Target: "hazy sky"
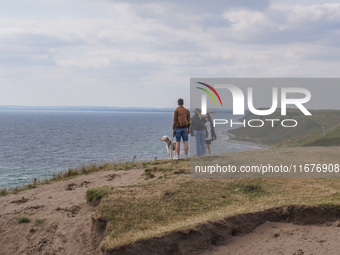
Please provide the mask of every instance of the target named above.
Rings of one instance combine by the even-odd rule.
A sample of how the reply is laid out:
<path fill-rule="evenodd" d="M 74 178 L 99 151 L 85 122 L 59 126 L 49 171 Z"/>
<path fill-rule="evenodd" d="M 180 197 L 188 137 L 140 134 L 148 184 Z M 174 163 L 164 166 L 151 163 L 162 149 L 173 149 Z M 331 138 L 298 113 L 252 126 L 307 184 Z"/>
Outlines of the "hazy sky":
<path fill-rule="evenodd" d="M 183 97 L 188 103 L 190 77 L 339 77 L 340 57 L 340 2 L 330 0 L 224 0 L 212 1 L 194 0 L 184 1 L 174 0 L 170 1 L 127 0 L 123 1 L 103 0 L 20 0 L 0 0 L 0 105 L 29 105 L 38 106 L 73 105 L 153 107 L 174 107 L 178 98 Z"/>

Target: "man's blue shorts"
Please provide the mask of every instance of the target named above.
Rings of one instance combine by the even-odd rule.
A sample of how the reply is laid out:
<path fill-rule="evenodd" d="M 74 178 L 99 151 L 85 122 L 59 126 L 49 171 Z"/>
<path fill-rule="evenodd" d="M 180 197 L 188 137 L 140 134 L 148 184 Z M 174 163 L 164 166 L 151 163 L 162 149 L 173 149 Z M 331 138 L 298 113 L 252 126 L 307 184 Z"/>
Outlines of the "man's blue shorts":
<path fill-rule="evenodd" d="M 186 127 L 184 128 L 176 128 L 175 132 L 176 140 L 177 142 L 181 140 L 181 136 L 183 141 L 188 141 L 188 128 Z"/>

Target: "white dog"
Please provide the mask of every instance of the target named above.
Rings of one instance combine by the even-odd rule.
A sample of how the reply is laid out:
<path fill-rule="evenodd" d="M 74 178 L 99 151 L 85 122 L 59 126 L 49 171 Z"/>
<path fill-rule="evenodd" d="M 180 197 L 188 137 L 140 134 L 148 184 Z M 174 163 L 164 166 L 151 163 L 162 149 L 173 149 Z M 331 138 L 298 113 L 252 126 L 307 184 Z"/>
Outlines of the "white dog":
<path fill-rule="evenodd" d="M 173 159 L 175 157 L 176 153 L 176 142 L 172 141 L 168 136 L 163 136 L 160 140 L 166 143 L 166 147 L 168 155 L 168 159 Z"/>

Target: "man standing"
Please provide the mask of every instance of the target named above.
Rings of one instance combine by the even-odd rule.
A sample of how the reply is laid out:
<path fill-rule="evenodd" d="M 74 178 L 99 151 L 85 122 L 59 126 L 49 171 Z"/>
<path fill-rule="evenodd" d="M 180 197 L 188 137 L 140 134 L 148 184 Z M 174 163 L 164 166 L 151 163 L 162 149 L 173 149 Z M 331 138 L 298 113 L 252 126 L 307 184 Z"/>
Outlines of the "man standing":
<path fill-rule="evenodd" d="M 190 132 L 190 113 L 188 109 L 184 108 L 184 100 L 180 98 L 179 100 L 178 98 L 178 103 L 179 107 L 174 111 L 173 130 L 173 132 L 176 136 L 176 155 L 173 159 L 178 159 L 180 154 L 180 146 L 181 136 L 184 144 L 185 158 L 188 158 L 188 151 L 189 147 L 188 142 L 188 135 Z"/>

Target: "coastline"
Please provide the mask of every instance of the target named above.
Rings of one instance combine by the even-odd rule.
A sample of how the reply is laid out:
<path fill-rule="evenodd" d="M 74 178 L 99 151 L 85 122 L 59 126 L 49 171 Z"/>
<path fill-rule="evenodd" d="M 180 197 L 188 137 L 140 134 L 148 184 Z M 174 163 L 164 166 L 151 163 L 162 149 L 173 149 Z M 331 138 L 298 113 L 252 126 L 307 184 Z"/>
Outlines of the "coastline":
<path fill-rule="evenodd" d="M 49 183 L 61 179 L 65 179 L 70 177 L 97 171 L 108 168 L 108 167 L 119 168 L 121 165 L 134 163 L 152 161 L 147 159 L 140 161 L 134 161 L 131 157 L 131 160 L 129 161 L 118 160 L 113 162 L 106 162 L 99 164 L 94 163 L 85 165 L 83 164 L 77 167 L 73 168 L 69 168 L 57 173 L 53 173 L 50 177 L 47 177 L 42 179 L 37 176 L 31 177 L 32 180 L 22 185 L 14 186 L 0 187 L 0 196 L 9 193 L 16 193 L 19 191 L 28 189 L 33 188 L 40 184 Z M 224 151 L 218 154 L 212 154 L 215 155 L 220 155 L 237 151 L 244 151 L 269 148 L 270 146 L 258 143 L 248 141 L 238 140 L 235 135 L 230 133 L 226 133 L 222 132 L 225 137 L 228 137 L 227 141 L 224 139 L 218 140 L 222 145 L 223 147 L 227 147 L 225 142 L 236 145 L 241 145 L 239 150 Z M 192 156 L 194 153 L 195 147 L 193 145 L 192 148 Z M 213 146 L 213 152 L 216 150 Z M 165 158 L 160 160 L 166 160 Z M 249 147 L 249 149 L 246 148 Z"/>
<path fill-rule="evenodd" d="M 189 160 L 160 160 L 162 161 L 134 162 L 105 166 L 95 171 L 68 177 L 13 194 L 0 197 L 0 241 L 3 245 L 0 254 L 42 254 L 46 252 L 58 254 L 111 254 L 101 250 L 110 249 L 109 242 L 105 243 L 107 232 L 97 232 L 98 223 L 105 221 L 100 211 L 106 204 L 94 206 L 86 201 L 86 194 L 88 190 L 95 190 L 104 186 L 111 190 L 113 195 L 123 200 L 131 214 L 138 216 L 134 209 L 143 210 L 142 206 L 135 208 L 128 203 L 134 203 L 136 196 L 141 196 L 143 203 L 155 199 L 156 206 L 162 201 L 166 203 L 171 203 L 185 199 L 190 193 L 186 192 L 176 197 L 181 188 L 206 190 L 202 193 L 192 193 L 195 197 L 197 206 L 206 212 L 199 215 L 194 214 L 188 218 L 175 221 L 172 225 L 168 223 L 157 228 L 150 227 L 148 231 L 139 231 L 137 227 L 126 233 L 131 239 L 120 237 L 116 240 L 118 247 L 124 247 L 124 240 L 129 243 L 129 247 L 142 247 L 156 236 L 160 238 L 165 235 L 165 240 L 172 233 L 190 233 L 189 229 L 196 229 L 202 223 L 219 221 L 223 218 L 244 213 L 248 214 L 258 212 L 272 208 L 293 204 L 317 205 L 324 204 L 338 206 L 339 202 L 336 195 L 340 190 L 337 179 L 312 179 L 308 180 L 272 179 L 247 179 L 241 180 L 223 179 L 218 180 L 192 179 L 189 174 Z M 299 155 L 308 155 L 305 150 L 297 148 L 281 149 L 231 153 L 233 158 L 243 163 L 242 157 L 246 156 L 252 163 L 268 156 L 266 151 L 277 151 L 277 157 L 284 155 L 289 160 L 299 158 Z M 322 152 L 328 154 L 336 148 L 307 148 L 311 153 L 312 159 L 323 158 Z M 259 187 L 265 191 L 259 193 L 255 190 L 254 195 L 243 188 L 248 187 Z M 170 205 L 165 207 L 171 215 L 177 212 Z M 133 236 L 137 236 L 137 240 L 145 240 L 145 243 L 139 241 L 137 246 L 133 245 L 134 241 Z M 17 223 L 24 217 L 29 219 L 29 223 L 23 224 Z M 202 195 L 208 197 L 207 204 L 201 199 Z M 215 208 L 211 201 L 222 200 L 214 206 L 220 206 Z M 147 217 L 141 219 L 147 220 L 154 213 L 146 213 Z M 143 209 L 160 211 L 150 206 Z M 180 244 L 180 240 L 173 240 L 174 245 Z M 120 221 L 128 220 L 127 215 L 123 216 Z M 141 239 L 141 233 L 149 233 Z M 150 191 L 151 198 L 145 195 Z M 315 189 L 320 190 L 316 195 Z M 111 204 L 116 205 L 116 201 Z"/>
<path fill-rule="evenodd" d="M 260 149 L 265 149 L 271 147 L 270 145 L 248 141 L 242 140 L 237 138 L 234 134 L 226 132 L 225 135 L 227 135 L 229 139 L 229 141 L 227 142 L 241 144 L 251 146 L 258 147 Z"/>

